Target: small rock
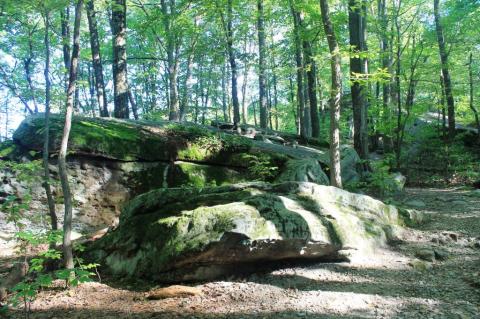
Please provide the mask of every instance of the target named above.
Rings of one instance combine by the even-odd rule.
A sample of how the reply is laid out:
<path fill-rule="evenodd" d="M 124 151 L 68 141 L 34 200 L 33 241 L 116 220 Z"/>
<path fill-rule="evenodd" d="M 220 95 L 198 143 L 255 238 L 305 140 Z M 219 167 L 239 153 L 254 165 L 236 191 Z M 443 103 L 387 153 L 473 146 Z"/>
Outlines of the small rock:
<path fill-rule="evenodd" d="M 429 249 L 420 249 L 415 252 L 415 256 L 420 259 L 423 260 L 430 262 L 436 261 L 435 260 L 435 252 Z"/>
<path fill-rule="evenodd" d="M 426 205 L 423 201 L 416 199 L 418 200 L 411 200 L 406 202 L 405 204 L 408 206 L 414 207 L 417 208 L 425 208 L 426 206 Z"/>
<path fill-rule="evenodd" d="M 422 271 L 431 269 L 433 267 L 431 263 L 427 262 L 417 259 L 416 259 L 409 263 L 409 265 L 414 269 Z"/>
<path fill-rule="evenodd" d="M 449 256 L 448 252 L 442 249 L 435 249 L 434 252 L 435 259 L 440 260 L 446 260 L 450 257 Z"/>
<path fill-rule="evenodd" d="M 480 241 L 478 241 L 474 243 L 473 246 L 475 248 L 480 249 Z"/>
<path fill-rule="evenodd" d="M 458 241 L 459 235 L 457 233 L 449 232 L 445 232 L 441 233 L 445 236 L 446 236 L 455 241 Z"/>

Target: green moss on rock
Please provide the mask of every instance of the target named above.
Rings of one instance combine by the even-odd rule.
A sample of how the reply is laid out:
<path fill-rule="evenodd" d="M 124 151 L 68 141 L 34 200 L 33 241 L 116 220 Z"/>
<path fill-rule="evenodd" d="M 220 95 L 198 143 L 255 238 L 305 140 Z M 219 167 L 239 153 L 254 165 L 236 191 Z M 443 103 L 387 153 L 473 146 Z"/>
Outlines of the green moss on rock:
<path fill-rule="evenodd" d="M 201 280 L 207 273 L 211 276 L 237 264 L 296 258 L 333 258 L 338 250 L 346 246 L 355 248 L 363 252 L 386 244 L 394 228 L 398 226 L 398 216 L 393 208 L 364 195 L 353 194 L 335 188 L 308 183 L 287 183 L 275 185 L 260 183 L 247 183 L 219 187 L 158 189 L 139 196 L 131 201 L 122 212 L 118 228 L 95 243 L 90 249 L 103 258 L 103 262 L 113 274 L 144 277 L 162 281 Z M 216 271 L 206 271 L 210 267 Z"/>

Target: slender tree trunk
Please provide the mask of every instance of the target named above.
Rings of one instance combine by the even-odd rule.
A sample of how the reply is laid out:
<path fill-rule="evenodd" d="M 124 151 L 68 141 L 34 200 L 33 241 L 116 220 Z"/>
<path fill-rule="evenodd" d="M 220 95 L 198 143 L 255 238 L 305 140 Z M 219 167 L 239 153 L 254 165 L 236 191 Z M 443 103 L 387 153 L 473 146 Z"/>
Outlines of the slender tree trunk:
<path fill-rule="evenodd" d="M 30 32 L 29 30 L 28 47 L 28 56 L 24 61 L 25 76 L 27 81 L 29 90 L 31 95 L 31 99 L 33 103 L 34 107 L 34 113 L 38 113 L 38 105 L 35 94 L 35 90 L 33 84 L 31 72 L 31 65 L 34 57 L 33 56 L 33 35 L 34 31 L 32 29 Z"/>
<path fill-rule="evenodd" d="M 95 80 L 95 85 L 97 96 L 97 101 L 101 118 L 102 117 L 109 117 L 108 107 L 107 96 L 105 89 L 105 84 L 103 76 L 103 70 L 100 46 L 99 41 L 98 30 L 96 18 L 96 14 L 94 6 L 94 0 L 88 0 L 86 4 L 86 9 L 90 34 L 90 44 L 91 48 L 92 58 Z"/>
<path fill-rule="evenodd" d="M 87 75 L 88 82 L 89 100 L 89 104 L 90 104 L 93 117 L 96 117 L 95 110 L 95 99 L 96 101 L 95 94 L 95 90 L 94 86 L 95 84 L 94 75 L 91 68 L 90 64 L 87 65 L 88 77 Z M 101 109 L 99 109 L 99 112 L 101 116 Z"/>
<path fill-rule="evenodd" d="M 340 114 L 341 90 L 341 75 L 340 52 L 331 20 L 329 14 L 329 9 L 327 0 L 320 0 L 320 5 L 323 24 L 328 43 L 331 56 L 331 63 L 332 83 L 330 105 L 330 181 L 333 186 L 340 188 L 342 188 L 340 157 L 340 132 L 339 128 Z"/>
<path fill-rule="evenodd" d="M 63 253 L 64 263 L 66 269 L 71 269 L 74 267 L 72 246 L 71 241 L 72 219 L 72 197 L 68 179 L 66 160 L 68 145 L 68 141 L 70 133 L 73 112 L 74 98 L 80 49 L 80 29 L 81 15 L 83 0 L 78 0 L 75 11 L 74 36 L 73 48 L 69 73 L 69 82 L 67 90 L 66 111 L 64 129 L 58 158 L 59 172 L 64 199 L 65 212 L 64 216 Z"/>
<path fill-rule="evenodd" d="M 139 120 L 139 118 L 137 104 L 132 92 L 132 90 L 129 86 L 128 93 L 129 102 L 132 108 L 133 115 L 135 120 Z"/>
<path fill-rule="evenodd" d="M 473 72 L 473 53 L 471 52 L 470 51 L 468 67 L 469 65 L 469 79 L 470 99 L 469 104 L 470 108 L 474 114 L 477 130 L 478 142 L 480 145 L 480 124 L 479 113 L 475 106 L 474 105 L 474 88 L 473 83 L 474 85 Z"/>
<path fill-rule="evenodd" d="M 444 84 L 443 75 L 441 72 L 440 77 L 441 97 L 442 117 L 442 127 L 443 139 L 446 140 L 447 138 L 447 121 L 446 116 L 445 97 L 445 89 Z"/>
<path fill-rule="evenodd" d="M 189 99 L 190 87 L 189 87 L 192 77 L 192 71 L 195 49 L 197 41 L 197 38 L 194 38 L 191 46 L 189 54 L 187 59 L 186 74 L 183 87 L 183 92 L 182 101 L 180 107 L 180 121 L 184 121 L 189 111 Z"/>
<path fill-rule="evenodd" d="M 440 56 L 442 68 L 443 79 L 445 88 L 446 97 L 448 109 L 448 124 L 449 139 L 452 140 L 455 136 L 456 131 L 455 122 L 455 109 L 453 93 L 452 85 L 449 70 L 448 58 L 448 54 L 446 49 L 445 42 L 442 25 L 441 24 L 439 10 L 439 0 L 434 0 L 434 11 L 436 30 Z"/>
<path fill-rule="evenodd" d="M 117 118 L 129 118 L 128 97 L 127 68 L 126 37 L 126 0 L 114 0 L 112 4 L 112 19 L 111 23 L 113 38 L 113 63 L 112 67 L 113 71 L 114 93 L 114 116 Z"/>
<path fill-rule="evenodd" d="M 397 118 L 396 141 L 396 165 L 397 169 L 400 169 L 401 163 L 401 136 L 402 114 L 403 110 L 402 109 L 401 81 L 401 44 L 401 33 L 400 29 L 399 18 L 401 6 L 401 1 L 399 1 L 398 7 L 395 14 L 394 21 L 396 33 L 396 66 L 395 81 L 396 87 L 395 92 L 397 108 Z"/>
<path fill-rule="evenodd" d="M 58 222 L 55 209 L 55 201 L 52 194 L 50 182 L 49 161 L 49 129 L 50 127 L 49 122 L 50 112 L 51 92 L 50 69 L 50 39 L 49 35 L 50 29 L 50 12 L 46 11 L 44 16 L 45 32 L 44 42 L 45 48 L 45 66 L 44 70 L 45 84 L 45 119 L 44 142 L 43 150 L 44 186 L 47 198 L 51 227 L 52 230 L 58 230 Z"/>
<path fill-rule="evenodd" d="M 221 83 L 222 87 L 222 103 L 223 119 L 225 122 L 229 122 L 229 118 L 227 102 L 227 86 L 226 82 L 227 82 L 226 76 L 227 78 L 226 63 L 223 63 L 222 68 L 222 79 Z"/>
<path fill-rule="evenodd" d="M 300 13 L 294 8 L 294 4 L 290 0 L 290 5 L 293 18 L 294 26 L 295 57 L 296 61 L 297 73 L 297 101 L 298 109 L 297 113 L 299 117 L 300 136 L 304 137 L 308 137 L 308 128 L 306 124 L 305 115 L 306 114 L 305 110 L 304 87 L 303 82 L 304 78 L 303 74 L 304 74 L 303 64 L 304 65 L 301 47 L 300 24 Z"/>
<path fill-rule="evenodd" d="M 316 64 L 313 58 L 312 47 L 309 41 L 304 40 L 303 43 L 304 54 L 307 80 L 308 100 L 310 104 L 310 110 L 312 137 L 316 138 L 320 138 L 320 126 L 318 110 L 317 90 L 316 75 Z"/>
<path fill-rule="evenodd" d="M 227 0 L 227 23 L 226 30 L 227 44 L 227 48 L 231 70 L 231 89 L 233 109 L 233 122 L 237 124 L 240 123 L 240 109 L 238 96 L 237 81 L 237 68 L 236 61 L 233 44 L 233 26 L 232 28 L 233 20 L 233 0 Z"/>
<path fill-rule="evenodd" d="M 388 20 L 386 12 L 386 0 L 378 0 L 378 18 L 380 22 L 381 35 L 380 46 L 380 51 L 382 67 L 383 69 L 388 71 L 389 75 L 391 72 L 391 57 L 389 53 L 388 28 Z M 383 109 L 384 115 L 383 117 L 386 121 L 388 118 L 390 99 L 390 85 L 389 81 L 384 80 L 382 86 L 382 95 Z"/>
<path fill-rule="evenodd" d="M 70 18 L 70 11 L 69 4 L 67 4 L 66 8 L 60 11 L 61 17 L 61 26 L 62 44 L 63 56 L 65 71 L 65 90 L 67 89 L 68 83 L 68 79 L 70 67 L 70 26 L 69 22 Z"/>
<path fill-rule="evenodd" d="M 298 108 L 296 108 L 295 103 L 295 97 L 293 81 L 292 77 L 289 77 L 289 90 L 290 94 L 289 94 L 291 106 L 292 106 L 292 116 L 293 114 L 296 130 L 296 134 L 299 135 L 300 135 L 300 120 L 298 114 Z"/>
<path fill-rule="evenodd" d="M 178 57 L 177 52 L 178 48 L 176 45 L 176 38 L 171 31 L 171 16 L 175 14 L 175 1 L 170 1 L 170 5 L 168 6 L 165 0 L 161 0 L 162 16 L 164 26 L 166 34 L 166 40 L 167 62 L 169 81 L 169 94 L 170 98 L 169 109 L 169 120 L 174 121 L 180 121 L 180 111 L 177 82 L 178 72 Z M 168 7 L 170 7 L 170 11 L 169 13 Z"/>
<path fill-rule="evenodd" d="M 368 141 L 367 118 L 367 106 L 366 95 L 367 87 L 365 83 L 367 72 L 366 66 L 367 60 L 363 55 L 367 52 L 366 43 L 366 12 L 364 0 L 349 0 L 349 28 L 351 52 L 350 63 L 350 71 L 351 89 L 354 125 L 354 146 L 361 159 L 365 161 L 368 160 Z"/>
<path fill-rule="evenodd" d="M 250 64 L 248 63 L 248 59 L 245 59 L 244 66 L 244 70 L 242 86 L 241 91 L 242 89 L 242 122 L 243 124 L 247 124 L 248 115 L 248 111 L 246 107 L 246 92 L 248 80 L 249 70 Z M 246 53 L 250 51 L 248 50 L 247 49 L 247 45 L 248 41 L 247 34 L 245 38 L 244 51 Z"/>
<path fill-rule="evenodd" d="M 258 14 L 257 21 L 258 38 L 259 50 L 259 97 L 260 119 L 260 127 L 264 129 L 268 128 L 268 115 L 266 93 L 266 76 L 265 71 L 266 67 L 265 54 L 265 36 L 264 19 L 263 4 L 263 0 L 258 0 L 257 3 Z"/>

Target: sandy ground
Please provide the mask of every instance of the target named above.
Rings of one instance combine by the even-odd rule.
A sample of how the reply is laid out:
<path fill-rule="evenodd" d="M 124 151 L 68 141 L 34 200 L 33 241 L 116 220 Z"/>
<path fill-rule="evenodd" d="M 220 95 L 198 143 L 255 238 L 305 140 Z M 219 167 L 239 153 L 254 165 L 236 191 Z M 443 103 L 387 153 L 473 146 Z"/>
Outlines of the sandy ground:
<path fill-rule="evenodd" d="M 349 263 L 318 263 L 294 266 L 286 264 L 281 268 L 267 270 L 241 278 L 233 278 L 196 285 L 204 294 L 199 296 L 151 301 L 145 298 L 145 292 L 155 287 L 153 283 L 103 282 L 88 283 L 72 289 L 53 288 L 42 292 L 32 306 L 31 318 L 239 318 L 480 318 L 480 197 L 471 196 L 472 192 L 458 189 L 409 189 L 396 200 L 401 201 L 422 200 L 425 204 L 424 210 L 432 219 L 415 229 L 408 229 L 396 244 L 388 249 L 377 251 L 374 258 L 357 258 Z M 420 251 L 440 254 L 434 262 L 421 261 L 415 257 Z M 22 313 L 18 311 L 8 314 L 12 318 L 22 318 Z"/>

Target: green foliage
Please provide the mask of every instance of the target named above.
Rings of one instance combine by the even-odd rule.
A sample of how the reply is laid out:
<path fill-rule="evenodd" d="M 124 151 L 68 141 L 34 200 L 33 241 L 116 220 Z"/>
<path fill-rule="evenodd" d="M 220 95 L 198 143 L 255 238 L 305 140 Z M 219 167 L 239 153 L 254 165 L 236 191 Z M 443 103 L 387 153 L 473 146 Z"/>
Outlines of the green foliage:
<path fill-rule="evenodd" d="M 260 154 L 244 154 L 243 159 L 248 162 L 248 172 L 252 179 L 256 180 L 265 181 L 270 181 L 274 179 L 277 175 L 279 171 L 279 167 L 274 163 L 273 164 L 271 156 L 262 153 Z"/>

